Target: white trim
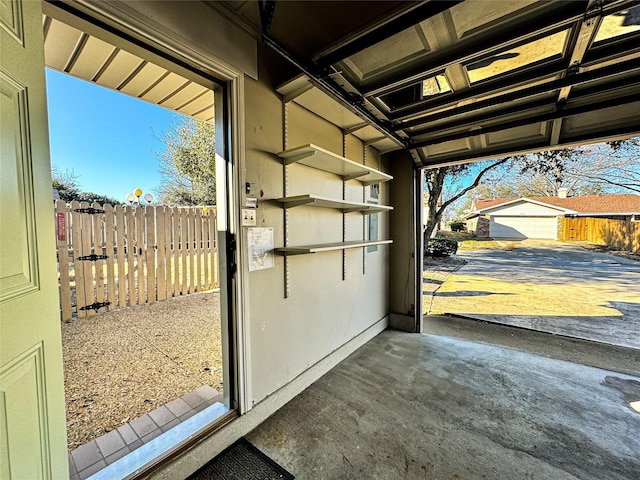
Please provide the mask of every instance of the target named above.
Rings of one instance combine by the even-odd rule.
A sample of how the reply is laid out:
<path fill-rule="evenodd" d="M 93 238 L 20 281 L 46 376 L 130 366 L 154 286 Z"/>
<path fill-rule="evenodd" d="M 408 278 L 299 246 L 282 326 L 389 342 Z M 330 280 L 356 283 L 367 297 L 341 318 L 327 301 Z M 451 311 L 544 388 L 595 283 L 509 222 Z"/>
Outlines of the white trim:
<path fill-rule="evenodd" d="M 535 204 L 541 206 L 561 211 L 566 215 L 573 215 L 578 214 L 578 212 L 570 209 L 561 207 L 543 202 L 531 199 L 524 197 L 516 199 L 506 202 L 476 210 L 468 215 L 475 214 L 487 214 L 491 215 L 489 212 L 490 210 L 503 208 L 510 205 L 520 202 L 526 202 Z"/>
<path fill-rule="evenodd" d="M 236 386 L 238 393 L 237 397 L 239 414 L 243 415 L 251 409 L 252 390 L 251 386 L 250 331 L 248 319 L 250 318 L 249 295 L 248 259 L 244 253 L 246 249 L 243 230 L 241 226 L 241 207 L 242 203 L 245 166 L 246 161 L 244 107 L 244 75 L 239 75 L 234 81 L 228 82 L 232 99 L 231 112 L 232 123 L 231 127 L 233 141 L 231 146 L 235 160 L 235 167 L 231 173 L 232 177 L 230 181 L 235 186 L 234 205 L 230 205 L 230 212 L 235 213 L 232 217 L 235 224 L 229 227 L 235 235 L 237 245 L 236 254 L 237 267 L 236 278 L 236 318 L 237 340 L 235 344 L 237 368 L 237 381 Z"/>
<path fill-rule="evenodd" d="M 321 377 L 358 349 L 387 328 L 389 323 L 389 316 L 386 316 L 333 352 L 306 370 L 293 380 L 255 405 L 250 411 L 233 421 L 210 436 L 162 469 L 162 478 L 185 478 L 192 474 L 241 437 L 249 433 Z"/>

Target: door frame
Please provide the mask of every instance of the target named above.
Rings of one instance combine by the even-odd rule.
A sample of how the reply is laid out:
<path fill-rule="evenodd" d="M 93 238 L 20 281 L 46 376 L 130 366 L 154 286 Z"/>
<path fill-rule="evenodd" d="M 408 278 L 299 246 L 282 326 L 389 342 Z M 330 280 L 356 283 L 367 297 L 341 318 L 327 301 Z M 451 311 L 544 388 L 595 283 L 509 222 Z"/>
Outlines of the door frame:
<path fill-rule="evenodd" d="M 216 177 L 225 181 L 218 180 L 217 205 L 225 214 L 218 217 L 220 285 L 221 325 L 223 357 L 223 392 L 225 405 L 236 412 L 228 418 L 246 413 L 250 408 L 248 342 L 248 328 L 244 328 L 248 305 L 245 296 L 248 280 L 244 273 L 243 243 L 240 227 L 240 207 L 242 199 L 241 179 L 244 168 L 244 74 L 233 67 L 199 53 L 152 28 L 145 20 L 124 11 L 118 12 L 113 4 L 80 0 L 70 4 L 59 2 L 53 4 L 48 0 L 43 0 L 43 13 L 132 53 L 142 52 L 144 56 L 152 55 L 153 61 L 178 73 L 186 71 L 220 86 L 214 89 L 215 108 L 216 164 Z"/>

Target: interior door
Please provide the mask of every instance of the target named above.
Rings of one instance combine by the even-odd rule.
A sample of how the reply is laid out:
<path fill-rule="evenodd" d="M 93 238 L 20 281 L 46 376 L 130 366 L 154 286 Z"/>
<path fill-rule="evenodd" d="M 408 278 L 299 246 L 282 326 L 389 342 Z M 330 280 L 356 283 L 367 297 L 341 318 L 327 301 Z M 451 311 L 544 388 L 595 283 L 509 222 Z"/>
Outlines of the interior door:
<path fill-rule="evenodd" d="M 41 2 L 36 1 L 4 0 L 0 3 L 0 86 L 0 132 L 1 140 L 0 163 L 0 479 L 68 479 L 62 360 L 54 238 L 53 207 L 46 106 Z"/>

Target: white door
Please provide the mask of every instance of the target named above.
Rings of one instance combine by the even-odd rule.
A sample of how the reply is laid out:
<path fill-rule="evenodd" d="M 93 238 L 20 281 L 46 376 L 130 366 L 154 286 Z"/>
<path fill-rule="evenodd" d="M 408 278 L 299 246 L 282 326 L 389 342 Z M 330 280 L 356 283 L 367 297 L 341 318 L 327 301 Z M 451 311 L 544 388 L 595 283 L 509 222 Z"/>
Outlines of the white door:
<path fill-rule="evenodd" d="M 490 220 L 490 236 L 493 238 L 514 238 L 553 239 L 557 239 L 557 217 L 513 216 L 492 216 Z"/>
<path fill-rule="evenodd" d="M 0 479 L 68 479 L 63 377 L 56 264 L 55 259 L 52 191 L 47 126 L 41 2 L 37 1 L 3 0 L 0 6 L 0 132 L 1 140 L 0 163 Z"/>

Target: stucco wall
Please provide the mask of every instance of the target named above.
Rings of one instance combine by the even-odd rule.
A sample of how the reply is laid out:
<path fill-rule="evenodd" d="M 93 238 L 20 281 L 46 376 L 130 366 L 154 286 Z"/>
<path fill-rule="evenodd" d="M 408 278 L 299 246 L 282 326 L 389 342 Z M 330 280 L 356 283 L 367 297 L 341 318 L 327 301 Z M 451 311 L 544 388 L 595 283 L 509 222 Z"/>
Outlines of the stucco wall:
<path fill-rule="evenodd" d="M 285 299 L 285 262 L 282 256 L 276 255 L 274 268 L 248 273 L 248 311 L 251 402 L 259 402 L 388 314 L 388 246 L 379 246 L 376 252 L 366 253 L 366 270 L 363 275 L 363 250 L 359 248 L 346 251 L 346 280 L 342 280 L 343 259 L 341 251 L 336 251 L 289 257 L 290 283 L 290 297 Z M 246 161 L 245 178 L 251 185 L 251 194 L 258 197 L 257 226 L 274 227 L 275 247 L 284 246 L 284 213 L 280 205 L 273 200 L 283 196 L 283 165 L 276 153 L 283 150 L 283 106 L 280 97 L 268 83 L 268 76 L 261 76 L 260 80 L 245 79 L 246 130 Z M 289 209 L 289 246 L 342 241 L 342 214 L 336 210 L 303 206 Z M 289 103 L 288 108 L 287 148 L 312 143 L 338 154 L 342 154 L 343 137 L 340 129 L 294 103 Z M 335 175 L 300 165 L 288 165 L 288 196 L 310 193 L 342 199 L 342 180 Z M 363 215 L 351 212 L 347 217 L 347 240 L 362 240 Z M 363 161 L 363 144 L 356 137 L 348 136 L 346 157 L 357 162 Z M 347 200 L 363 201 L 363 187 L 358 181 L 348 181 L 346 191 Z M 367 165 L 385 170 L 376 151 L 367 146 Z M 378 215 L 380 238 L 388 238 L 388 213 Z M 383 183 L 380 194 L 381 203 L 388 203 L 388 185 Z"/>

